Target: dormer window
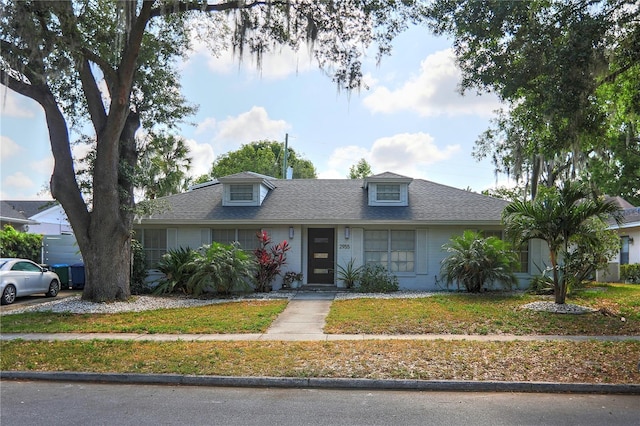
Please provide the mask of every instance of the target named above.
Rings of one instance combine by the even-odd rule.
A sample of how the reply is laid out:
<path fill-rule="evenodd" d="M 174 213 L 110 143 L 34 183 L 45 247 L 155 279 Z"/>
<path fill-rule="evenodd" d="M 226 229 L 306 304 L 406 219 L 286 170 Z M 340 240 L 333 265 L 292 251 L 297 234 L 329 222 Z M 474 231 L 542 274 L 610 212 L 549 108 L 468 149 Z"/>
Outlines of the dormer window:
<path fill-rule="evenodd" d="M 376 201 L 400 201 L 401 194 L 400 185 L 398 184 L 376 184 Z"/>
<path fill-rule="evenodd" d="M 223 198 L 222 200 L 223 206 L 260 206 L 270 190 L 274 190 L 275 186 L 273 182 L 274 178 L 250 172 L 244 172 L 224 177 L 219 179 L 223 186 Z"/>
<path fill-rule="evenodd" d="M 407 177 L 388 172 L 368 177 L 364 180 L 364 187 L 368 192 L 368 204 L 371 206 L 408 206 L 408 187 L 413 179 Z"/>
<path fill-rule="evenodd" d="M 229 200 L 232 202 L 244 202 L 249 201 L 249 202 L 254 200 L 254 184 L 231 184 L 229 187 Z"/>

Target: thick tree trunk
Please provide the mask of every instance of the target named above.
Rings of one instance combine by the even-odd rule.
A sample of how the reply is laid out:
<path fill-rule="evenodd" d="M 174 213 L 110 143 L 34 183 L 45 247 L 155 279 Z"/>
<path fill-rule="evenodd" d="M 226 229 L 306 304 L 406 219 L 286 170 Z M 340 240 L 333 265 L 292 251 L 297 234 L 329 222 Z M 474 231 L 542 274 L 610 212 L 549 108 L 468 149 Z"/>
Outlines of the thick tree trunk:
<path fill-rule="evenodd" d="M 86 282 L 82 299 L 97 302 L 116 300 L 125 300 L 130 297 L 131 255 L 130 240 L 134 210 L 133 187 L 132 178 L 137 159 L 135 147 L 135 134 L 140 126 L 139 116 L 130 111 L 120 136 L 118 154 L 117 180 L 119 191 L 117 195 L 116 206 L 112 205 L 114 195 L 112 191 L 100 193 L 94 189 L 94 209 L 90 226 L 88 247 L 83 250 L 83 256 L 85 263 Z"/>

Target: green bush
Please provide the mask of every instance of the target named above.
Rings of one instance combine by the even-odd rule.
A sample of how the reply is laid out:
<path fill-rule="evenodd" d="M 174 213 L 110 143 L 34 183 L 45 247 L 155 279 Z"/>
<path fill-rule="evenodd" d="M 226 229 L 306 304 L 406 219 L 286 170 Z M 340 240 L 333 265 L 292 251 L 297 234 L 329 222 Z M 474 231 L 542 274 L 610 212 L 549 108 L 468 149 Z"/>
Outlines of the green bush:
<path fill-rule="evenodd" d="M 508 243 L 492 236 L 485 238 L 479 233 L 467 229 L 461 236 L 455 236 L 451 238 L 451 242 L 441 247 L 449 254 L 441 263 L 441 275 L 449 287 L 455 281 L 459 289 L 462 283 L 468 292 L 479 292 L 495 283 L 500 283 L 508 289 L 517 284 L 517 279 L 513 272 L 513 270 L 517 263 L 517 256 Z"/>
<path fill-rule="evenodd" d="M 227 295 L 234 291 L 250 291 L 251 287 L 249 283 L 255 271 L 255 262 L 253 257 L 241 249 L 238 242 L 228 245 L 214 243 L 209 246 L 202 247 L 189 265 L 189 269 L 193 271 L 187 282 L 187 293 L 196 296 L 208 291 L 212 291 L 218 294 Z"/>
<path fill-rule="evenodd" d="M 180 248 L 175 250 L 170 250 L 164 254 L 158 263 L 158 269 L 164 274 L 164 278 L 160 280 L 158 286 L 152 291 L 156 294 L 165 294 L 177 292 L 188 294 L 187 285 L 189 278 L 194 271 L 192 261 L 197 257 L 197 252 L 189 248 Z"/>
<path fill-rule="evenodd" d="M 345 266 L 338 265 L 338 278 L 345 283 L 346 288 L 350 289 L 355 287 L 357 283 L 360 278 L 362 271 L 362 267 L 355 267 L 355 259 L 352 258 Z"/>
<path fill-rule="evenodd" d="M 623 265 L 620 265 L 620 277 L 622 281 L 627 281 L 633 283 L 640 283 L 640 264 L 627 264 Z"/>
<path fill-rule="evenodd" d="M 535 275 L 531 280 L 528 287 L 527 292 L 531 294 L 542 295 L 549 295 L 554 294 L 554 287 L 552 278 L 548 277 L 545 275 Z"/>
<path fill-rule="evenodd" d="M 0 257 L 15 258 L 23 258 L 31 260 L 37 263 L 41 262 L 42 239 L 42 235 L 38 234 L 30 234 L 16 231 L 11 225 L 5 225 L 4 229 L 0 231 Z"/>
<path fill-rule="evenodd" d="M 356 291 L 364 293 L 384 293 L 398 291 L 399 289 L 398 278 L 394 275 L 390 274 L 384 266 L 378 264 L 372 265 L 369 264 L 362 267 L 360 274 L 359 281 L 355 287 Z"/>

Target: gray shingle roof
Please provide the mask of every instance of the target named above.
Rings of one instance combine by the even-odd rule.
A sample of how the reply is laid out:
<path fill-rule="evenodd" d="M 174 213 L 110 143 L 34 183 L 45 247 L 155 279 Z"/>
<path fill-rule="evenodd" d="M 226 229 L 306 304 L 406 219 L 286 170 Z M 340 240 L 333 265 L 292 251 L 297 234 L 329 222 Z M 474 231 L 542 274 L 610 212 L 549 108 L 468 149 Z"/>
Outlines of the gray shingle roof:
<path fill-rule="evenodd" d="M 53 200 L 2 200 L 1 209 L 1 213 L 3 217 L 12 217 L 11 214 L 16 219 L 27 219 L 57 204 L 57 202 Z"/>
<path fill-rule="evenodd" d="M 188 192 L 158 199 L 166 207 L 164 211 L 142 219 L 142 223 L 182 224 L 241 223 L 258 222 L 262 224 L 324 224 L 392 223 L 399 224 L 499 224 L 506 201 L 420 179 L 414 179 L 409 185 L 409 207 L 367 206 L 367 193 L 363 186 L 363 180 L 294 179 L 290 180 L 272 180 L 275 189 L 271 190 L 260 207 L 222 206 L 222 184 L 216 184 Z"/>

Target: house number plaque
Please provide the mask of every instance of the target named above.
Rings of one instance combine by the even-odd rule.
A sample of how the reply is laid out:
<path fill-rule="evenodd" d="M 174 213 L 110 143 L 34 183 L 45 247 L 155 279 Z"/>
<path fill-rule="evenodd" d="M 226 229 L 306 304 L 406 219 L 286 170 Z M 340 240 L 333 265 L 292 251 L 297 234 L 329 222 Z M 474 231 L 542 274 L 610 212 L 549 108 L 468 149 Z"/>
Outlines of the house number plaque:
<path fill-rule="evenodd" d="M 339 249 L 350 249 L 350 244 L 340 244 L 339 247 Z"/>

